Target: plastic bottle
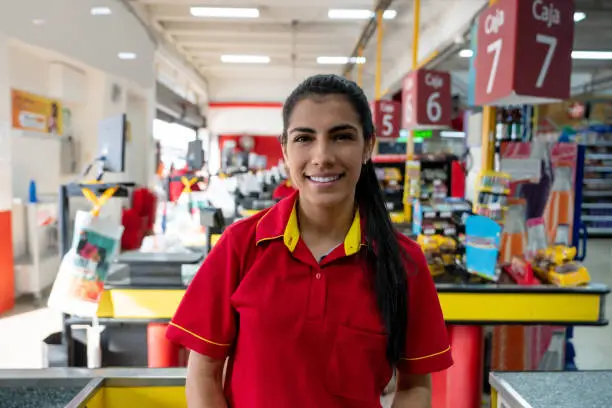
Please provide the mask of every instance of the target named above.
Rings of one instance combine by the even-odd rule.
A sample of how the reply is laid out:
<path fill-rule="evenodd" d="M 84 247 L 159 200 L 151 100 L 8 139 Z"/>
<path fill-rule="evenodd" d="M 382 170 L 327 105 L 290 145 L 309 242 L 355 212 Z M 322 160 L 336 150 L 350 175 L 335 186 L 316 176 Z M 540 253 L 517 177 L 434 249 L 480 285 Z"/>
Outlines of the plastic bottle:
<path fill-rule="evenodd" d="M 38 202 L 37 195 L 37 188 L 36 183 L 34 179 L 31 179 L 29 185 L 29 191 L 28 202 L 32 204 L 36 203 Z"/>
<path fill-rule="evenodd" d="M 571 164 L 564 163 L 560 163 L 554 170 L 554 180 L 551 193 L 547 203 L 544 216 L 546 225 L 549 242 L 555 242 L 557 235 L 557 230 L 560 225 L 566 225 L 568 231 L 573 231 L 574 201 L 574 196 L 572 178 L 572 169 Z"/>
<path fill-rule="evenodd" d="M 518 199 L 514 198 L 509 200 L 509 208 L 507 212 L 506 218 L 502 232 L 500 248 L 500 263 L 510 263 L 513 256 L 523 256 L 525 253 L 527 239 L 525 226 L 526 220 L 526 203 L 524 199 Z"/>

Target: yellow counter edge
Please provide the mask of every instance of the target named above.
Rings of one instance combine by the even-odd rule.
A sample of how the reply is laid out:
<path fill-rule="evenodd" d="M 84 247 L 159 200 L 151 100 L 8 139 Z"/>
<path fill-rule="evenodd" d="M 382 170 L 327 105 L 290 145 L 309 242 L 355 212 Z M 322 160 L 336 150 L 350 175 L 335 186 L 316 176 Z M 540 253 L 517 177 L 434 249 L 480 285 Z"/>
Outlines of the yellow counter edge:
<path fill-rule="evenodd" d="M 455 322 L 496 322 L 500 323 L 561 322 L 595 324 L 601 321 L 601 297 L 606 295 L 598 293 L 557 293 L 553 292 L 543 293 L 508 293 L 440 292 L 439 296 L 445 320 Z M 171 319 L 185 292 L 185 289 L 111 289 L 104 292 L 101 298 L 97 315 L 101 318 L 136 319 Z"/>

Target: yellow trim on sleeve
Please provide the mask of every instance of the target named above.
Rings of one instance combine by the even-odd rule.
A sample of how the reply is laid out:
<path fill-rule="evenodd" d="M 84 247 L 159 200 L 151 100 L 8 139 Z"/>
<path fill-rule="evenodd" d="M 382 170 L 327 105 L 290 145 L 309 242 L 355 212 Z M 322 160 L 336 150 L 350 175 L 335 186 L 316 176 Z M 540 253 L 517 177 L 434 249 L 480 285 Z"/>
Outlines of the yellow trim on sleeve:
<path fill-rule="evenodd" d="M 198 335 L 171 321 L 170 320 L 169 324 L 185 332 L 185 333 L 189 334 L 198 339 L 210 344 L 222 347 L 228 347 L 232 345 L 230 344 L 225 344 L 214 342 Z"/>
<path fill-rule="evenodd" d="M 424 356 L 420 357 L 412 358 L 402 358 L 402 360 L 413 361 L 423 360 L 426 359 L 431 358 L 436 356 L 441 355 L 451 350 L 451 347 L 449 346 L 444 350 L 439 352 Z"/>

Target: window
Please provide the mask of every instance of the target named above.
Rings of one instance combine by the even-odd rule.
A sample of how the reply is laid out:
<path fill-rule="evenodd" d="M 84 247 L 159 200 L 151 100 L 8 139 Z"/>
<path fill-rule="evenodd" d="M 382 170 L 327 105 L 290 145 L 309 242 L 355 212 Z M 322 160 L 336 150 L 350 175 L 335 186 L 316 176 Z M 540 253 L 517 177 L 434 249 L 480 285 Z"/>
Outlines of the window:
<path fill-rule="evenodd" d="M 155 118 L 153 126 L 153 137 L 160 142 L 161 150 L 161 158 L 163 165 L 167 168 L 174 164 L 174 168 L 183 168 L 187 165 L 185 160 L 188 147 L 188 142 L 192 141 L 196 139 L 196 131 L 187 127 L 175 123 L 171 123 Z"/>

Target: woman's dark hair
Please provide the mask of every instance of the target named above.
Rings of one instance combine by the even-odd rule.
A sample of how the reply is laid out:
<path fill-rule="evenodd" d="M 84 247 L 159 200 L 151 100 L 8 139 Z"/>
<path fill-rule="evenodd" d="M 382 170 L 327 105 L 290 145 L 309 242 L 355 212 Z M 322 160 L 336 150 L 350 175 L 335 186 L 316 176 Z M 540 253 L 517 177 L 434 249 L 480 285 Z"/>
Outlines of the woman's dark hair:
<path fill-rule="evenodd" d="M 368 160 L 363 166 L 356 188 L 356 200 L 365 219 L 367 243 L 367 258 L 374 275 L 374 284 L 378 307 L 388 334 L 387 358 L 393 365 L 398 362 L 404 349 L 407 323 L 407 282 L 405 264 L 406 255 L 399 245 L 396 234 L 385 205 L 383 194 L 378 181 L 372 161 Z M 343 77 L 335 75 L 316 75 L 305 80 L 288 97 L 283 108 L 283 118 L 284 128 L 280 143 L 286 145 L 290 117 L 297 103 L 312 96 L 327 95 L 343 95 L 353 107 L 360 118 L 363 133 L 366 143 L 374 138 L 375 130 L 368 101 L 362 89 L 355 83 Z"/>

